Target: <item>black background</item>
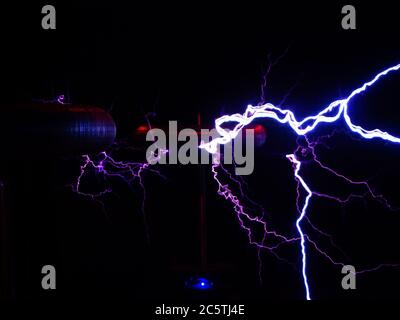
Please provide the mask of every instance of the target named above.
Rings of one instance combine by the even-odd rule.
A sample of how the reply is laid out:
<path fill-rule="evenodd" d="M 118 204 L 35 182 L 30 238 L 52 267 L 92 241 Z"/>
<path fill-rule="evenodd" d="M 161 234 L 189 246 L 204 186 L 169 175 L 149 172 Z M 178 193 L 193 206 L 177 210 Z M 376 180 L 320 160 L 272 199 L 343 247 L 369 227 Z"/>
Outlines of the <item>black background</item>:
<path fill-rule="evenodd" d="M 33 99 L 51 99 L 63 93 L 69 102 L 96 105 L 110 111 L 117 124 L 119 139 L 130 138 L 136 127 L 144 123 L 145 112 L 156 112 L 156 125 L 166 126 L 169 120 L 177 120 L 182 127 L 195 127 L 199 112 L 205 127 L 212 127 L 212 120 L 225 113 L 241 112 L 247 104 L 260 103 L 260 86 L 270 57 L 275 58 L 288 51 L 268 76 L 265 100 L 277 104 L 293 88 L 284 105 L 293 109 L 299 118 L 316 112 L 332 101 L 344 96 L 383 69 L 399 62 L 398 23 L 393 3 L 357 4 L 357 30 L 342 30 L 341 25 L 341 8 L 345 3 L 296 4 L 266 2 L 258 4 L 207 4 L 203 2 L 157 4 L 54 4 L 57 11 L 57 30 L 41 29 L 41 4 L 2 6 L 2 15 L 2 108 Z M 7 160 L 7 150 L 2 150 L 2 175 L 8 189 L 6 204 L 14 214 L 9 228 L 12 271 L 9 295 L 19 300 L 93 298 L 161 301 L 185 299 L 197 302 L 198 294 L 183 289 L 184 278 L 196 272 L 199 262 L 199 194 L 203 178 L 206 188 L 209 262 L 218 267 L 208 275 L 215 282 L 215 289 L 201 297 L 241 301 L 304 299 L 300 271 L 278 262 L 268 253 L 263 254 L 263 284 L 258 283 L 257 252 L 246 243 L 247 239 L 239 227 L 231 206 L 219 198 L 207 166 L 167 166 L 159 168 L 167 180 L 149 174 L 144 178 L 147 191 L 146 212 L 151 243 L 146 242 L 140 206 L 142 194 L 140 188 L 129 189 L 117 183 L 116 196 L 105 199 L 105 211 L 96 203 L 72 193 L 67 186 L 79 173 L 80 158 L 31 160 L 29 153 L 19 160 Z M 374 266 L 382 262 L 400 262 L 398 234 L 399 212 L 390 212 L 368 197 L 344 207 L 327 201 L 314 200 L 309 215 L 317 225 L 331 233 L 349 256 L 348 263 L 357 266 Z M 288 130 L 268 121 L 261 122 L 267 129 L 267 142 L 257 150 L 255 172 L 247 178 L 250 196 L 264 207 L 280 230 L 294 234 L 295 198 L 292 170 L 284 155 L 293 152 L 296 140 Z M 330 141 L 330 149 L 321 148 L 321 157 L 327 164 L 356 179 L 372 178 L 371 185 L 399 207 L 399 148 L 381 141 L 361 141 L 348 134 L 339 134 Z M 400 281 L 399 269 L 385 269 L 357 277 L 357 290 L 342 291 L 340 268 L 333 266 L 311 249 L 308 257 L 311 294 L 315 299 L 356 299 L 397 298 Z M 369 128 L 378 127 L 400 136 L 399 91 L 400 75 L 392 74 L 350 105 L 355 122 Z M 342 183 L 335 184 L 311 165 L 307 166 L 310 182 L 337 195 L 346 190 Z M 57 291 L 42 291 L 40 268 L 46 264 L 54 264 L 57 270 Z M 293 261 L 299 258 L 294 251 L 288 253 Z"/>

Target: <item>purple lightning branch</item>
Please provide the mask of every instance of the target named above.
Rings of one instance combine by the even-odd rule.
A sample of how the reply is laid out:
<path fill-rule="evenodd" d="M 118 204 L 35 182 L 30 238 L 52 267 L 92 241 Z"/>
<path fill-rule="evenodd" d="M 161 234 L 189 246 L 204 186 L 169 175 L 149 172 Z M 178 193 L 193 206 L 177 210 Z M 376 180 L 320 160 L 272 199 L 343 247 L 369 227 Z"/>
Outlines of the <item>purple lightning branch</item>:
<path fill-rule="evenodd" d="M 215 127 L 220 136 L 206 143 L 202 142 L 200 147 L 212 154 L 218 155 L 218 146 L 228 143 L 235 139 L 242 129 L 258 118 L 267 118 L 275 120 L 282 124 L 288 125 L 297 135 L 305 138 L 308 147 L 299 147 L 293 153 L 285 156 L 291 162 L 294 170 L 294 176 L 297 182 L 297 206 L 299 215 L 296 221 L 296 226 L 299 237 L 295 238 L 288 238 L 268 229 L 267 224 L 263 218 L 250 216 L 245 210 L 239 199 L 231 190 L 228 185 L 222 183 L 217 170 L 222 165 L 214 164 L 212 168 L 213 176 L 218 185 L 218 193 L 233 204 L 236 213 L 241 227 L 246 231 L 250 243 L 258 248 L 267 249 L 279 258 L 281 258 L 273 251 L 285 243 L 289 243 L 300 240 L 302 268 L 302 276 L 307 300 L 311 299 L 307 273 L 307 266 L 306 243 L 310 243 L 317 251 L 335 265 L 344 265 L 343 263 L 335 261 L 312 240 L 302 229 L 302 222 L 308 222 L 312 229 L 329 238 L 333 244 L 331 237 L 313 225 L 307 216 L 307 210 L 310 200 L 313 196 L 326 198 L 346 204 L 352 197 L 362 197 L 369 194 L 375 199 L 386 205 L 389 209 L 393 209 L 384 197 L 375 193 L 366 181 L 355 181 L 322 164 L 317 157 L 314 148 L 320 141 L 311 142 L 305 134 L 312 132 L 320 123 L 332 123 L 342 118 L 351 131 L 366 139 L 377 138 L 394 143 L 400 143 L 400 138 L 379 129 L 368 130 L 354 124 L 349 116 L 348 109 L 349 102 L 360 93 L 364 92 L 389 73 L 400 69 L 400 63 L 379 73 L 370 81 L 365 83 L 360 87 L 351 92 L 347 98 L 334 101 L 316 115 L 309 116 L 299 121 L 291 110 L 279 108 L 270 103 L 257 106 L 249 105 L 243 114 L 225 115 L 215 120 Z M 343 199 L 312 190 L 300 174 L 301 168 L 301 161 L 297 155 L 298 153 L 311 152 L 312 159 L 322 168 L 351 184 L 365 187 L 365 194 L 351 194 L 348 198 Z M 255 222 L 262 225 L 264 232 L 264 236 L 261 242 L 255 240 L 251 228 L 244 221 Z M 388 266 L 400 266 L 395 264 L 382 264 L 375 267 L 356 272 L 363 273 L 376 270 Z M 267 237 L 275 237 L 278 241 L 276 245 L 270 246 L 265 244 Z M 302 205 L 300 205 L 300 187 L 305 190 L 306 196 Z M 237 123 L 233 129 L 228 129 L 221 127 L 230 122 Z"/>
<path fill-rule="evenodd" d="M 234 191 L 230 188 L 228 184 L 224 184 L 219 177 L 218 169 L 220 169 L 231 178 L 231 174 L 219 164 L 212 164 L 212 170 L 213 176 L 218 185 L 218 194 L 231 201 L 234 206 L 234 209 L 241 227 L 246 231 L 248 237 L 249 243 L 260 249 L 267 249 L 281 261 L 289 262 L 279 256 L 275 251 L 277 249 L 283 244 L 287 244 L 298 240 L 301 238 L 289 238 L 269 229 L 266 222 L 263 217 L 254 217 L 247 213 L 245 207 L 240 200 L 238 196 L 236 196 Z M 254 224 L 260 226 L 263 231 L 263 236 L 261 240 L 257 240 L 252 230 L 251 225 Z M 273 237 L 273 244 L 266 244 L 266 239 L 270 240 L 270 237 Z M 240 182 L 236 180 L 236 182 L 241 189 Z"/>
<path fill-rule="evenodd" d="M 88 197 L 97 202 L 104 208 L 104 204 L 101 199 L 104 196 L 113 192 L 110 179 L 114 178 L 122 180 L 130 187 L 136 182 L 140 186 L 142 193 L 141 210 L 144 222 L 146 236 L 148 241 L 150 241 L 145 211 L 146 194 L 146 190 L 142 175 L 146 172 L 150 172 L 155 174 L 164 179 L 166 179 L 160 172 L 152 168 L 152 164 L 145 162 L 118 161 L 106 152 L 101 152 L 94 161 L 89 155 L 82 155 L 83 163 L 80 168 L 80 173 L 75 182 L 71 187 L 74 192 L 82 196 Z M 101 191 L 84 191 L 82 186 L 84 178 L 91 173 L 92 171 L 96 176 L 101 175 L 107 186 Z M 156 154 L 152 156 L 155 159 L 162 156 Z"/>
<path fill-rule="evenodd" d="M 118 177 L 130 184 L 135 180 L 138 180 L 140 186 L 144 189 L 142 178 L 142 173 L 147 170 L 150 164 L 146 163 L 116 161 L 105 152 L 101 152 L 102 159 L 97 162 L 91 159 L 89 155 L 83 155 L 84 162 L 80 169 L 80 174 L 77 179 L 75 185 L 73 185 L 73 190 L 79 194 L 95 198 L 101 197 L 103 195 L 112 191 L 109 187 L 104 190 L 96 193 L 85 192 L 81 191 L 81 181 L 89 169 L 94 169 L 96 173 L 102 173 L 106 178 L 113 177 Z"/>

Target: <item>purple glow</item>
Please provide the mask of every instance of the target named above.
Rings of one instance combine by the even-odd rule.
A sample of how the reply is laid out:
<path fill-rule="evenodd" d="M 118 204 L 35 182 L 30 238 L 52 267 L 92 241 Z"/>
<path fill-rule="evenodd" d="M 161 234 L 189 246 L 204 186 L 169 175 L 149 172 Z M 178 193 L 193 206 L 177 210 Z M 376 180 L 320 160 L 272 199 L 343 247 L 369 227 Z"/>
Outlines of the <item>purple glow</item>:
<path fill-rule="evenodd" d="M 60 95 L 59 97 L 58 95 L 57 101 L 58 103 L 63 104 L 64 104 L 65 95 L 64 97 L 64 95 Z"/>

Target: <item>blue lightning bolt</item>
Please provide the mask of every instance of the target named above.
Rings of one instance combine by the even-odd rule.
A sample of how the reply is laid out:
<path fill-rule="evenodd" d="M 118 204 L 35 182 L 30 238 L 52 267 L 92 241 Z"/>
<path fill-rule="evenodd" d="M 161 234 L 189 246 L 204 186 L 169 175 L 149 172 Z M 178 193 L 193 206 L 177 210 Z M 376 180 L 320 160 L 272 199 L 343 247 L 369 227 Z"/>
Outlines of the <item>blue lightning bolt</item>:
<path fill-rule="evenodd" d="M 299 136 L 303 136 L 312 131 L 321 123 L 333 123 L 342 117 L 351 131 L 366 139 L 378 138 L 395 143 L 400 143 L 400 138 L 379 129 L 369 130 L 365 129 L 360 126 L 353 124 L 348 113 L 348 104 L 354 97 L 368 89 L 389 73 L 400 69 L 400 63 L 377 74 L 373 79 L 351 92 L 347 98 L 334 101 L 316 115 L 309 116 L 300 121 L 297 120 L 293 112 L 290 110 L 280 108 L 268 103 L 258 106 L 249 105 L 243 114 L 238 113 L 230 115 L 225 115 L 215 120 L 215 128 L 220 136 L 206 143 L 202 142 L 199 147 L 204 149 L 213 154 L 218 154 L 218 145 L 222 145 L 230 142 L 235 139 L 242 129 L 254 120 L 258 118 L 267 118 L 275 120 L 282 124 L 289 125 L 294 132 Z M 315 243 L 302 231 L 301 224 L 306 216 L 308 204 L 313 195 L 331 197 L 329 196 L 313 192 L 300 175 L 301 163 L 294 154 L 285 155 L 293 164 L 295 178 L 307 192 L 306 198 L 296 222 L 296 226 L 300 239 L 302 262 L 302 276 L 307 300 L 311 300 L 307 274 L 306 239 L 322 254 L 335 264 L 341 264 L 334 261 L 324 252 L 317 247 Z M 374 198 L 378 199 L 383 198 L 374 194 L 366 182 L 355 182 L 322 165 L 317 159 L 312 146 L 308 143 L 309 148 L 313 155 L 315 161 L 323 168 L 328 170 L 351 183 L 356 184 L 365 184 Z M 225 193 L 221 192 L 221 187 L 228 189 L 220 183 L 216 175 L 215 166 L 212 167 L 214 178 L 217 182 L 219 186 L 219 193 L 228 198 Z M 237 123 L 233 129 L 228 129 L 222 128 L 222 125 L 229 122 Z M 236 197 L 231 196 L 231 201 L 237 210 L 238 207 L 242 209 Z M 386 265 L 381 265 L 377 267 L 369 270 L 359 271 L 359 273 L 375 270 Z M 238 214 L 238 218 L 245 213 L 241 210 Z M 258 248 L 265 247 L 261 244 L 256 244 Z M 249 229 L 245 228 L 250 236 Z M 342 202 L 340 199 L 334 199 Z"/>

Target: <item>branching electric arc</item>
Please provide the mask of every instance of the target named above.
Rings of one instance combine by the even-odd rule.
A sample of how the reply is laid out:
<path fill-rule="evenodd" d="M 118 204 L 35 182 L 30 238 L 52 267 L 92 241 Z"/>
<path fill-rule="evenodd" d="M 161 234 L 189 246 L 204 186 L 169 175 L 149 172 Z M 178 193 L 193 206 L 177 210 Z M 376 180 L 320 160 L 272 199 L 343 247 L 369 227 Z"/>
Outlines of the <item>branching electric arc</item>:
<path fill-rule="evenodd" d="M 334 101 L 316 115 L 309 116 L 299 121 L 291 110 L 281 108 L 269 103 L 257 106 L 249 105 L 243 114 L 225 115 L 215 120 L 215 128 L 220 136 L 208 142 L 202 142 L 199 147 L 205 149 L 210 153 L 218 156 L 218 145 L 222 145 L 230 142 L 238 136 L 242 129 L 258 118 L 272 119 L 290 127 L 299 137 L 304 137 L 307 147 L 300 146 L 291 154 L 285 156 L 292 164 L 294 172 L 294 177 L 297 183 L 297 199 L 296 203 L 299 214 L 295 223 L 299 237 L 286 237 L 270 230 L 262 217 L 253 217 L 246 213 L 238 197 L 227 184 L 223 184 L 218 175 L 218 167 L 223 167 L 219 164 L 213 164 L 212 169 L 212 174 L 218 185 L 218 193 L 233 204 L 236 213 L 241 226 L 247 234 L 251 245 L 255 245 L 258 249 L 262 248 L 267 249 L 276 256 L 281 258 L 273 251 L 283 244 L 300 241 L 301 253 L 301 269 L 306 299 L 311 301 L 311 295 L 307 273 L 307 243 L 313 247 L 326 258 L 335 265 L 344 265 L 344 263 L 337 262 L 318 246 L 302 229 L 303 223 L 308 223 L 312 229 L 329 238 L 333 244 L 331 236 L 325 233 L 312 224 L 307 215 L 307 209 L 312 197 L 323 197 L 343 203 L 348 201 L 353 197 L 361 197 L 369 193 L 374 199 L 383 203 L 390 209 L 394 209 L 383 196 L 375 193 L 366 181 L 355 181 L 322 164 L 317 157 L 314 148 L 320 141 L 311 141 L 306 135 L 311 132 L 321 123 L 333 123 L 342 118 L 350 130 L 365 139 L 380 139 L 400 145 L 400 138 L 379 129 L 368 130 L 353 123 L 348 112 L 350 101 L 359 94 L 365 91 L 389 73 L 400 69 L 400 63 L 379 73 L 371 80 L 353 91 L 345 98 Z M 311 153 L 313 159 L 322 169 L 326 170 L 351 184 L 365 187 L 365 194 L 351 194 L 348 198 L 344 199 L 315 191 L 306 183 L 307 179 L 300 174 L 302 162 L 300 156 L 305 153 Z M 252 230 L 248 225 L 249 222 L 261 224 L 265 234 L 261 241 L 255 240 Z M 364 269 L 356 273 L 362 273 L 377 270 L 383 267 L 400 266 L 400 264 L 381 264 L 372 268 Z M 306 197 L 300 206 L 300 187 L 306 192 Z M 223 125 L 229 123 L 238 123 L 231 129 L 223 128 Z M 271 237 L 275 238 L 275 245 L 267 245 L 267 240 Z"/>
<path fill-rule="evenodd" d="M 147 239 L 149 239 L 148 227 L 146 221 L 145 207 L 146 195 L 146 190 L 143 179 L 144 172 L 151 172 L 165 179 L 165 177 L 158 171 L 152 167 L 150 163 L 144 162 L 116 161 L 108 152 L 103 151 L 98 155 L 99 159 L 94 161 L 89 155 L 82 155 L 83 163 L 80 168 L 80 172 L 74 184 L 71 186 L 73 191 L 78 194 L 83 196 L 88 197 L 104 206 L 101 198 L 107 194 L 113 192 L 112 187 L 112 183 L 110 179 L 115 178 L 120 179 L 130 186 L 130 188 L 135 181 L 139 185 L 142 191 L 142 195 L 141 210 L 143 217 Z M 101 191 L 85 191 L 82 187 L 82 180 L 93 171 L 98 176 L 100 174 L 106 185 Z M 154 157 L 156 159 L 161 156 L 155 154 Z"/>

